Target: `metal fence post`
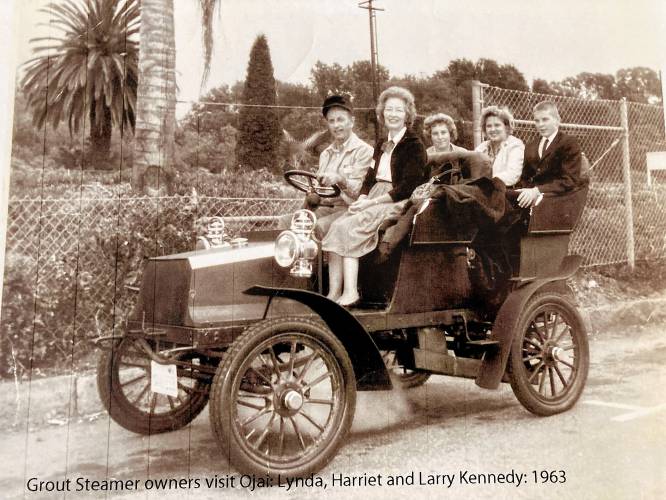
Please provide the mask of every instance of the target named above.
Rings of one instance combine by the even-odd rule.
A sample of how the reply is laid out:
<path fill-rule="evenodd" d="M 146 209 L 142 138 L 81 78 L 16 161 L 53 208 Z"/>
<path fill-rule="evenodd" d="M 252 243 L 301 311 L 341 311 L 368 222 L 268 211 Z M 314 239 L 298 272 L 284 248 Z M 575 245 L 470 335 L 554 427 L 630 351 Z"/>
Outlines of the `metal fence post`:
<path fill-rule="evenodd" d="M 627 258 L 629 267 L 633 270 L 635 265 L 635 250 L 634 233 L 632 192 L 630 164 L 629 133 L 628 107 L 626 98 L 623 97 L 620 102 L 620 110 L 621 126 L 623 129 L 622 152 L 622 168 L 624 189 L 625 209 L 626 237 L 626 246 Z"/>
<path fill-rule="evenodd" d="M 473 122 L 473 133 L 474 149 L 482 142 L 481 117 L 481 112 L 483 99 L 482 96 L 482 89 L 485 85 L 477 80 L 472 80 L 472 100 Z"/>

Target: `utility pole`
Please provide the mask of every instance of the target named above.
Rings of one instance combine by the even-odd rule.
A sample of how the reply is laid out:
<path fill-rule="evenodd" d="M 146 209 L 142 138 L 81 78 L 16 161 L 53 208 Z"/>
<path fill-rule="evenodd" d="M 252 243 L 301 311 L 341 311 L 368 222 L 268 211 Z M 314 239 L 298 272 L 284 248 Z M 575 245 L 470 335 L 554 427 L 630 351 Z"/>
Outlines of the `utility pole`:
<path fill-rule="evenodd" d="M 383 11 L 386 9 L 373 7 L 373 0 L 366 0 L 359 3 L 357 7 L 368 10 L 369 17 L 370 39 L 371 61 L 372 83 L 373 102 L 376 106 L 378 97 L 378 81 L 377 76 L 378 54 L 377 44 L 376 11 Z M 373 113 L 375 128 L 375 138 L 377 142 L 379 139 L 379 133 L 377 121 Z"/>

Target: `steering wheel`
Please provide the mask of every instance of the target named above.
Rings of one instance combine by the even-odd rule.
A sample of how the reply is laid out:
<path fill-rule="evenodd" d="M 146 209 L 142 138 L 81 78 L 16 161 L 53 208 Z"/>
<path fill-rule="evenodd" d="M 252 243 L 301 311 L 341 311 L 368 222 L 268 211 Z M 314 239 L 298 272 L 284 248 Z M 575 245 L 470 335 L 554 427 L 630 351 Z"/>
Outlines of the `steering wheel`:
<path fill-rule="evenodd" d="M 329 186 L 325 186 L 321 184 L 317 175 L 307 171 L 297 170 L 289 170 L 284 173 L 285 180 L 291 185 L 297 189 L 306 193 L 314 193 L 323 198 L 330 198 L 339 196 L 340 192 L 340 188 L 336 185 Z"/>

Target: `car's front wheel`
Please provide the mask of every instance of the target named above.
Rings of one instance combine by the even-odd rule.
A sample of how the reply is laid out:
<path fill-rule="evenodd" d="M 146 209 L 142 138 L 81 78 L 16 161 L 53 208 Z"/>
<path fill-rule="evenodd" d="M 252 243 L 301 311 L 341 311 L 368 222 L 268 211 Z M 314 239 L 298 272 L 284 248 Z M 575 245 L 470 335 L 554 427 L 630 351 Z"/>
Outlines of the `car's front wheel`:
<path fill-rule="evenodd" d="M 356 382 L 352 365 L 344 346 L 324 324 L 303 318 L 287 317 L 261 321 L 244 332 L 229 349 L 216 374 L 211 393 L 210 416 L 214 432 L 224 451 L 229 453 L 232 462 L 240 471 L 248 473 L 289 476 L 300 476 L 317 471 L 332 459 L 350 427 L 354 416 L 356 396 Z"/>

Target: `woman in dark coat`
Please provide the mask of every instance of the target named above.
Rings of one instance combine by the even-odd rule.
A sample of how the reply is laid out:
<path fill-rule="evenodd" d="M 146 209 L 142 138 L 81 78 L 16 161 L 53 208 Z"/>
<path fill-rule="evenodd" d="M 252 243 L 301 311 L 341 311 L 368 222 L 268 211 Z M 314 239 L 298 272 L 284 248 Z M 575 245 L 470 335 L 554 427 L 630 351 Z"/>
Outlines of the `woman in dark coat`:
<path fill-rule="evenodd" d="M 426 167 L 427 155 L 422 141 L 410 128 L 416 115 L 413 95 L 406 89 L 399 87 L 390 87 L 380 94 L 376 111 L 379 122 L 388 130 L 387 139 L 377 144 L 374 153 L 374 167 L 368 170 L 358 200 L 349 207 L 348 212 L 334 222 L 322 242 L 323 250 L 329 252 L 329 298 L 345 306 L 354 305 L 359 299 L 357 284 L 359 258 L 373 250 L 378 242 L 378 228 L 384 220 L 402 212 L 413 190 L 428 180 L 429 174 Z"/>

